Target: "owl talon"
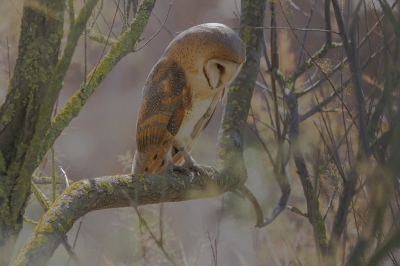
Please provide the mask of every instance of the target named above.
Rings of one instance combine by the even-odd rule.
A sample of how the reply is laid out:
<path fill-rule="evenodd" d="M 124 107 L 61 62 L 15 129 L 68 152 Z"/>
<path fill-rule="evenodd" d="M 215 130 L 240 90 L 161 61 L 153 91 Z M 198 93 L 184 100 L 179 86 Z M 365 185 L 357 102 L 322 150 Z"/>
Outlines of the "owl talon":
<path fill-rule="evenodd" d="M 169 168 L 168 166 L 169 171 L 173 172 L 176 171 L 177 171 L 190 176 L 190 183 L 193 180 L 194 176 L 194 175 L 189 169 L 182 166 L 178 166 L 173 164 L 172 165 L 171 164 Z"/>
<path fill-rule="evenodd" d="M 215 174 L 214 170 L 210 167 L 205 165 L 201 165 L 196 163 L 192 163 L 188 166 L 184 165 L 180 166 L 178 166 L 174 164 L 170 164 L 168 168 L 169 171 L 173 173 L 174 171 L 178 171 L 191 177 L 190 181 L 191 183 L 195 175 L 189 170 L 192 170 L 197 173 L 197 176 L 207 176 L 213 178 L 214 178 Z"/>
<path fill-rule="evenodd" d="M 201 165 L 196 163 L 192 161 L 192 162 L 186 167 L 193 170 L 197 173 L 198 176 L 210 176 L 209 172 L 211 172 L 211 178 L 213 178 L 215 173 L 214 172 L 212 168 L 205 165 Z"/>

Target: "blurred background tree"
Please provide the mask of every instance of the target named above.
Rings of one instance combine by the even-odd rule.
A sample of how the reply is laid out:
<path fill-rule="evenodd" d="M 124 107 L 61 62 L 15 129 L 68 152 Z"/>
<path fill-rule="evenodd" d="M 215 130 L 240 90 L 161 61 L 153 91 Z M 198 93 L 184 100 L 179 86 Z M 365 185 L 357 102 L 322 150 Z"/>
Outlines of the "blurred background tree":
<path fill-rule="evenodd" d="M 400 260 L 399 197 L 400 126 L 398 57 L 400 41 L 400 24 L 397 1 L 374 1 L 326 0 L 292 1 L 267 1 L 264 20 L 253 32 L 264 41 L 253 44 L 261 54 L 247 53 L 260 63 L 252 73 L 257 76 L 256 86 L 244 90 L 254 94 L 248 107 L 245 102 L 233 102 L 235 82 L 229 93 L 225 112 L 239 110 L 246 114 L 243 155 L 248 177 L 246 184 L 258 200 L 246 194 L 252 205 L 229 192 L 215 198 L 95 211 L 91 210 L 130 205 L 118 203 L 93 207 L 70 228 L 66 238 L 59 238 L 63 246 L 45 255 L 51 258 L 49 265 L 64 263 L 94 265 L 238 265 L 398 265 Z M 29 1 L 5 0 L 0 3 L 0 59 L 2 65 L 0 95 L 4 101 L 0 110 L 0 265 L 12 263 L 21 251 L 20 258 L 34 238 L 46 249 L 46 241 L 37 237 L 42 223 L 28 241 L 44 210 L 59 210 L 50 204 L 66 187 L 66 177 L 72 182 L 91 177 L 128 173 L 135 144 L 133 133 L 143 85 L 150 70 L 174 36 L 193 25 L 209 22 L 224 23 L 246 36 L 243 18 L 249 10 L 263 11 L 263 1 L 182 1 L 167 2 L 143 1 Z M 222 104 L 192 153 L 199 163 L 210 165 L 223 157 L 215 144 L 221 123 L 221 141 L 228 129 L 229 121 L 220 122 L 223 110 Z M 86 181 L 81 181 L 62 194 L 60 201 Z M 54 234 L 65 235 L 61 225 Z M 270 215 L 262 219 L 261 209 Z M 255 215 L 260 228 L 254 228 Z M 187 198 L 198 198 L 193 191 Z"/>

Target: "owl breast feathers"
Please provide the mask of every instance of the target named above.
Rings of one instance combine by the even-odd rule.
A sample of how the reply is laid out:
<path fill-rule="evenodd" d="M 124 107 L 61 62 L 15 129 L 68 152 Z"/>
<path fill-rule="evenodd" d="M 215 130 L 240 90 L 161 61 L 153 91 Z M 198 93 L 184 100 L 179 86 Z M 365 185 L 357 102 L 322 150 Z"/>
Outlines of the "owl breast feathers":
<path fill-rule="evenodd" d="M 166 170 L 182 170 L 191 168 L 198 169 L 198 166 L 189 154 L 195 142 L 210 120 L 227 84 L 235 77 L 241 65 L 245 60 L 245 45 L 236 33 L 224 24 L 208 23 L 193 27 L 179 34 L 170 44 L 149 75 L 143 90 L 143 96 L 140 106 L 136 136 L 137 149 L 135 153 L 133 165 L 133 173 L 152 173 Z"/>

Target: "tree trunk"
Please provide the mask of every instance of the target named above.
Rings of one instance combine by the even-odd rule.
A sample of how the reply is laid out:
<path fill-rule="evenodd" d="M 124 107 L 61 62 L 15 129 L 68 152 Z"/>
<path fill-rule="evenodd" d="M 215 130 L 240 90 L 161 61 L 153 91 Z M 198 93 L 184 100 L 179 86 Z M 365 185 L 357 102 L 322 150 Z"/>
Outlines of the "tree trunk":
<path fill-rule="evenodd" d="M 50 82 L 58 57 L 63 31 L 65 2 L 61 0 L 41 0 L 37 1 L 25 1 L 22 15 L 18 57 L 10 84 L 6 99 L 0 110 L 0 221 L 0 265 L 8 265 L 15 242 L 22 227 L 23 216 L 26 203 L 30 193 L 31 176 L 38 164 L 36 154 L 31 148 L 32 144 L 41 146 L 46 130 L 42 121 L 50 122 L 51 110 L 55 104 L 46 101 Z M 38 115 L 41 109 L 49 110 Z"/>

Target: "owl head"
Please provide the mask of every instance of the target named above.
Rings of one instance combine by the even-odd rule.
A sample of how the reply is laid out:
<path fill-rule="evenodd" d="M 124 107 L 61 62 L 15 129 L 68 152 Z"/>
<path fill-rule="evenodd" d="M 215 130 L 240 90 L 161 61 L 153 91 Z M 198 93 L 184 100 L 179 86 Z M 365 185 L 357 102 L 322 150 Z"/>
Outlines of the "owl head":
<path fill-rule="evenodd" d="M 179 34 L 170 44 L 165 51 L 164 56 L 172 58 L 184 68 L 187 74 L 203 78 L 212 89 L 222 89 L 235 77 L 241 65 L 245 60 L 246 56 L 245 49 L 245 45 L 236 32 L 230 28 L 222 24 L 214 23 L 206 23 L 191 28 Z"/>

